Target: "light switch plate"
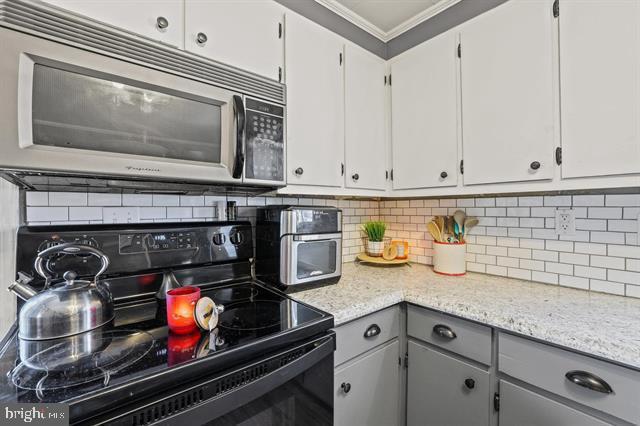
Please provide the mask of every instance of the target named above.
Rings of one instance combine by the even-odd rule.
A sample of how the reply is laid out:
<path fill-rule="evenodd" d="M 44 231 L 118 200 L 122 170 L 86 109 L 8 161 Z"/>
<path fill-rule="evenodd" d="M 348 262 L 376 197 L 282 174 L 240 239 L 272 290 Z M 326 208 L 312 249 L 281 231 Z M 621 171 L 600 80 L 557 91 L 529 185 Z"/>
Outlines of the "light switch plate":
<path fill-rule="evenodd" d="M 575 235 L 575 211 L 572 209 L 557 209 L 556 211 L 555 224 L 556 234 L 560 235 L 571 236 Z"/>

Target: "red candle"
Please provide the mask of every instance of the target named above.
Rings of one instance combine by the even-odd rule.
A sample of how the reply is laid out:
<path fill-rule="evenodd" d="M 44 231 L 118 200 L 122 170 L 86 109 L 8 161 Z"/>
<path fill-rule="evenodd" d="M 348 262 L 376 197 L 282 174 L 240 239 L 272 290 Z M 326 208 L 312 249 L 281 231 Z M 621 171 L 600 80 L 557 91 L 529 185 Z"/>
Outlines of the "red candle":
<path fill-rule="evenodd" d="M 187 334 L 197 329 L 197 325 L 194 318 L 194 310 L 196 303 L 200 297 L 200 291 L 199 287 L 187 286 L 170 290 L 167 293 L 166 301 L 167 305 L 167 322 L 170 330 L 179 334 Z"/>

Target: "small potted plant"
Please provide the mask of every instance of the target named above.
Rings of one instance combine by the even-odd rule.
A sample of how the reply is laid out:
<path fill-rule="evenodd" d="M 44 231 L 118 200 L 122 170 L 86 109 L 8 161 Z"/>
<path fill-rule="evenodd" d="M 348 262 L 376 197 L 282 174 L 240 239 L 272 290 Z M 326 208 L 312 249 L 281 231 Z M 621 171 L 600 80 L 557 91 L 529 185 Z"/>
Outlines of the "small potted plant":
<path fill-rule="evenodd" d="M 362 225 L 362 230 L 366 236 L 366 251 L 369 256 L 379 257 L 382 256 L 384 249 L 384 236 L 386 229 L 386 225 L 384 222 L 376 221 L 370 221 Z"/>

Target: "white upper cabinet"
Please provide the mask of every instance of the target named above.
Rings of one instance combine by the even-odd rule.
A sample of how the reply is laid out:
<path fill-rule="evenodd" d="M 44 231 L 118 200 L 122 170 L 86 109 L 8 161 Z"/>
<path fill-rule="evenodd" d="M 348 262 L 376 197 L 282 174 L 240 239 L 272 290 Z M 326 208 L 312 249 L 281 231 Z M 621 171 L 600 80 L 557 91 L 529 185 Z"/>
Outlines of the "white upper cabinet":
<path fill-rule="evenodd" d="M 157 0 L 153 1 L 133 0 L 45 0 L 49 3 L 116 27 L 136 33 L 179 48 L 184 48 L 184 0 Z"/>
<path fill-rule="evenodd" d="M 274 1 L 268 0 L 185 0 L 185 49 L 192 52 L 278 81 L 282 72 L 284 51 L 284 8 Z"/>
<path fill-rule="evenodd" d="M 428 41 L 393 59 L 391 63 L 391 94 L 392 104 L 391 109 L 393 180 L 393 189 L 405 189 L 453 186 L 457 185 L 458 155 L 458 119 L 457 104 L 458 66 L 456 54 L 457 44 L 456 34 L 449 32 Z"/>
<path fill-rule="evenodd" d="M 386 162 L 387 154 L 385 112 L 385 61 L 357 46 L 348 44 L 345 49 L 345 170 L 345 186 L 351 188 L 384 190 L 386 185 Z"/>
<path fill-rule="evenodd" d="M 562 176 L 566 178 L 640 173 L 640 2 L 627 0 L 594 1 L 590 0 L 560 1 L 561 106 L 563 159 L 562 166 Z"/>
<path fill-rule="evenodd" d="M 468 22 L 461 30 L 461 70 L 464 180 L 465 184 L 495 183 L 551 179 L 554 175 L 554 152 L 557 138 L 554 88 L 554 38 L 552 0 L 511 0 Z"/>
<path fill-rule="evenodd" d="M 344 121 L 343 42 L 338 36 L 304 18 L 294 14 L 287 14 L 286 19 L 287 34 L 286 39 L 287 126 L 287 183 L 297 185 L 342 186 L 343 179 L 341 170 L 344 156 Z"/>

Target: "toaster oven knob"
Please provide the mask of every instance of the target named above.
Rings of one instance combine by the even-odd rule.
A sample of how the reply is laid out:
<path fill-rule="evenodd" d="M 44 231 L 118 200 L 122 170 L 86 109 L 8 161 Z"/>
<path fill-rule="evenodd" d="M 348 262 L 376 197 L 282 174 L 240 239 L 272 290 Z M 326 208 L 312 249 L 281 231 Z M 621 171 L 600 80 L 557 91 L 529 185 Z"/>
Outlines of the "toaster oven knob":
<path fill-rule="evenodd" d="M 218 233 L 213 235 L 213 242 L 214 244 L 219 246 L 224 244 L 226 240 L 226 236 L 224 234 Z"/>

